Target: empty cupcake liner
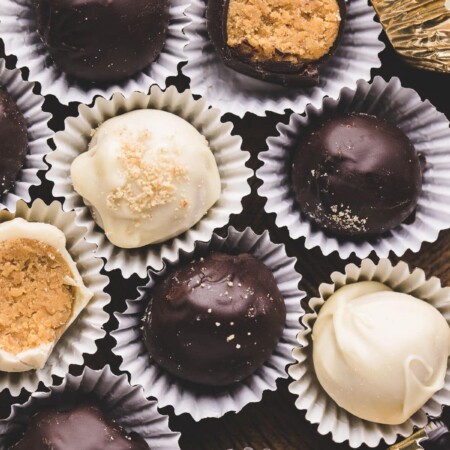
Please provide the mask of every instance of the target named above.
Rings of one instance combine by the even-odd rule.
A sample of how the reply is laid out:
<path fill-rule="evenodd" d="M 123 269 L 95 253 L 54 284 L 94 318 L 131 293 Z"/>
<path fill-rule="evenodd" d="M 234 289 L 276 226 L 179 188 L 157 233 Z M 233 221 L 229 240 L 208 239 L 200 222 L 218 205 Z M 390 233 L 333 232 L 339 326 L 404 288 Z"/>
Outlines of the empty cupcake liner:
<path fill-rule="evenodd" d="M 52 224 L 61 230 L 65 235 L 67 240 L 66 247 L 75 262 L 85 284 L 94 294 L 93 298 L 71 326 L 62 336 L 54 348 L 48 360 L 42 369 L 19 373 L 0 372 L 0 392 L 7 388 L 12 396 L 18 396 L 22 388 L 30 392 L 35 391 L 40 381 L 47 385 L 52 384 L 52 376 L 64 377 L 69 371 L 70 364 L 83 364 L 83 354 L 93 354 L 97 349 L 95 341 L 104 337 L 106 333 L 102 327 L 107 322 L 109 315 L 102 309 L 110 302 L 110 296 L 103 291 L 110 281 L 107 276 L 99 274 L 103 267 L 102 259 L 94 257 L 96 246 L 84 240 L 86 229 L 77 225 L 75 221 L 75 214 L 62 211 L 60 203 L 55 201 L 48 206 L 41 200 L 37 198 L 29 207 L 24 201 L 18 201 L 14 213 L 4 210 L 0 212 L 0 221 L 2 222 L 19 217 L 31 222 L 39 222 Z"/>
<path fill-rule="evenodd" d="M 52 166 L 46 175 L 47 179 L 55 183 L 53 194 L 57 197 L 64 197 L 63 209 L 68 210 L 75 209 L 78 224 L 89 228 L 85 239 L 98 245 L 97 255 L 106 259 L 106 270 L 120 269 L 124 277 L 129 278 L 134 272 L 142 278 L 146 278 L 148 265 L 157 271 L 163 268 L 163 259 L 175 260 L 179 250 L 192 251 L 196 240 L 209 241 L 215 228 L 223 226 L 228 223 L 230 215 L 239 213 L 242 209 L 241 199 L 251 192 L 247 179 L 252 176 L 252 170 L 244 166 L 249 157 L 249 152 L 241 150 L 242 138 L 230 135 L 234 126 L 229 122 L 222 123 L 220 110 L 209 109 L 203 99 L 194 100 L 190 91 L 179 94 L 174 86 L 164 91 L 153 85 L 150 94 L 134 93 L 126 98 L 116 93 L 111 100 L 97 99 L 93 107 L 79 106 L 79 117 L 66 119 L 65 130 L 56 134 L 55 138 L 56 150 L 48 155 L 46 161 Z M 92 130 L 97 128 L 100 123 L 112 117 L 137 109 L 158 109 L 174 113 L 192 124 L 207 140 L 216 160 L 221 178 L 222 192 L 219 200 L 196 225 L 181 235 L 161 244 L 126 250 L 114 246 L 107 239 L 103 231 L 95 225 L 90 212 L 82 198 L 73 188 L 70 176 L 70 167 L 73 160 L 81 153 L 87 150 Z"/>
<path fill-rule="evenodd" d="M 258 80 L 239 73 L 223 65 L 210 41 L 206 28 L 205 5 L 204 0 L 193 0 L 186 13 L 191 22 L 183 29 L 189 41 L 184 51 L 188 64 L 181 70 L 191 81 L 190 85 L 192 92 L 205 96 L 209 104 L 242 117 L 247 111 L 260 115 L 265 115 L 267 111 L 282 113 L 288 108 L 301 113 L 309 103 L 317 107 L 325 96 L 337 98 L 342 87 L 354 88 L 358 79 L 370 80 L 372 68 L 380 67 L 379 53 L 384 49 L 384 44 L 378 39 L 383 27 L 374 21 L 375 15 L 373 8 L 364 0 L 353 0 L 347 4 L 347 20 L 340 44 L 335 54 L 319 68 L 321 80 L 318 86 L 309 88 L 289 88 Z"/>
<path fill-rule="evenodd" d="M 7 444 L 15 441 L 25 430 L 32 416 L 43 409 L 57 406 L 69 396 L 74 402 L 78 394 L 83 398 L 88 398 L 99 405 L 109 419 L 113 420 L 121 426 L 129 433 L 136 433 L 142 436 L 151 449 L 170 450 L 179 449 L 178 441 L 181 434 L 170 430 L 167 416 L 159 414 L 156 401 L 145 399 L 141 388 L 130 386 L 125 375 L 118 376 L 113 374 L 110 368 L 107 366 L 101 370 L 94 370 L 86 367 L 81 375 L 77 376 L 67 374 L 61 384 L 48 386 L 46 392 L 34 392 L 23 405 L 14 404 L 9 418 L 0 421 L 0 450 L 5 450 L 9 448 Z"/>
<path fill-rule="evenodd" d="M 177 67 L 179 63 L 184 61 L 183 48 L 188 41 L 181 30 L 188 24 L 184 11 L 190 3 L 185 0 L 171 0 L 169 14 L 170 19 L 167 37 L 161 53 L 157 59 L 149 66 L 128 79 L 116 83 L 97 85 L 91 83 L 79 81 L 61 72 L 51 60 L 50 56 L 37 31 L 33 0 L 3 0 L 0 15 L 0 37 L 4 42 L 6 54 L 14 54 L 17 58 L 17 67 L 29 69 L 29 80 L 37 82 L 41 85 L 41 95 L 54 95 L 63 104 L 74 102 L 90 103 L 98 95 L 110 98 L 116 91 L 127 95 L 137 90 L 147 92 L 153 83 L 157 83 L 161 86 L 165 86 L 167 77 L 177 75 Z"/>
<path fill-rule="evenodd" d="M 54 133 L 49 129 L 47 124 L 51 117 L 49 113 L 43 112 L 42 107 L 44 102 L 44 98 L 33 93 L 34 84 L 23 80 L 21 72 L 17 69 L 11 70 L 6 68 L 5 60 L 0 57 L 0 86 L 5 88 L 15 101 L 25 118 L 28 132 L 28 153 L 23 167 L 19 173 L 15 184 L 10 191 L 0 197 L 0 208 L 7 208 L 14 211 L 17 200 L 22 199 L 28 202 L 31 199 L 29 191 L 31 186 L 38 186 L 42 183 L 38 176 L 38 171 L 48 169 L 43 160 L 43 156 L 49 151 L 47 140 L 51 138 Z"/>
<path fill-rule="evenodd" d="M 338 443 L 348 441 L 352 448 L 357 448 L 364 444 L 370 447 L 376 447 L 382 439 L 389 445 L 394 443 L 398 436 L 409 436 L 415 427 L 423 427 L 428 422 L 427 414 L 435 417 L 441 414 L 443 405 L 450 405 L 450 365 L 447 371 L 444 388 L 438 392 L 416 413 L 407 421 L 400 425 L 383 425 L 361 419 L 340 408 L 322 388 L 315 374 L 312 358 L 312 342 L 311 333 L 319 311 L 324 302 L 338 289 L 345 285 L 361 281 L 377 281 L 385 284 L 395 291 L 406 293 L 428 302 L 440 311 L 450 326 L 450 287 L 441 287 L 440 279 L 434 277 L 427 279 L 423 270 L 415 268 L 412 272 L 404 261 L 394 265 L 388 259 L 381 259 L 377 264 L 366 258 L 359 267 L 351 263 L 345 267 L 344 273 L 334 272 L 331 275 L 332 284 L 320 284 L 319 289 L 320 298 L 312 298 L 309 302 L 312 313 L 305 314 L 301 321 L 305 328 L 299 332 L 297 339 L 300 345 L 294 350 L 293 354 L 298 363 L 289 368 L 289 374 L 295 381 L 289 385 L 289 391 L 298 396 L 296 403 L 297 408 L 306 411 L 306 420 L 318 425 L 318 432 L 323 435 L 331 433 L 333 440 Z"/>
<path fill-rule="evenodd" d="M 209 417 L 220 417 L 231 411 L 237 412 L 249 403 L 260 401 L 265 390 L 276 390 L 276 379 L 287 378 L 286 366 L 292 363 L 292 351 L 296 343 L 296 335 L 299 325 L 299 319 L 304 313 L 300 303 L 305 294 L 298 287 L 301 277 L 295 270 L 296 259 L 287 256 L 284 245 L 271 243 L 268 231 L 259 236 L 247 227 L 242 233 L 229 226 L 227 236 L 222 238 L 214 234 L 210 242 L 198 242 L 195 251 L 186 252 L 180 251 L 179 257 L 167 262 L 172 267 L 181 262 L 187 262 L 193 259 L 195 255 L 204 254 L 211 250 L 236 250 L 251 253 L 271 269 L 286 303 L 286 322 L 284 332 L 274 352 L 264 365 L 251 376 L 232 386 L 214 389 L 205 389 L 188 386 L 153 362 L 149 356 L 142 339 L 142 321 L 147 304 L 144 298 L 155 282 L 150 272 L 150 282 L 143 288 L 139 288 L 140 296 L 137 300 L 127 300 L 127 310 L 123 313 L 116 313 L 119 328 L 111 333 L 118 343 L 112 351 L 123 359 L 120 369 L 130 374 L 131 384 L 143 386 L 146 397 L 151 395 L 157 398 L 160 407 L 172 406 L 176 415 L 187 413 L 196 421 Z M 157 274 L 158 277 L 165 274 L 166 270 Z"/>
<path fill-rule="evenodd" d="M 450 200 L 450 135 L 449 122 L 445 116 L 434 108 L 429 101 L 422 101 L 417 93 L 411 89 L 403 88 L 398 78 L 394 78 L 387 82 L 380 77 L 375 77 L 372 84 L 359 80 L 356 90 L 343 89 L 338 100 L 326 98 L 320 108 L 308 107 L 305 116 L 295 114 L 291 116 L 289 124 L 279 124 L 277 128 L 279 136 L 267 138 L 268 150 L 259 154 L 259 158 L 264 164 L 255 173 L 263 182 L 258 191 L 259 195 L 267 198 L 265 209 L 268 213 L 276 213 L 276 226 L 287 227 L 290 235 L 294 239 L 305 237 L 305 247 L 309 249 L 319 246 L 324 256 L 336 251 L 342 259 L 348 258 L 353 253 L 361 259 L 367 257 L 372 250 L 380 257 L 387 257 L 391 251 L 400 257 L 406 250 L 419 251 L 423 242 L 435 242 L 440 231 L 450 227 L 450 211 L 448 207 Z M 415 146 L 415 150 L 426 157 L 426 166 L 423 176 L 422 192 L 417 205 L 414 223 L 407 224 L 403 223 L 383 235 L 354 241 L 348 238 L 334 236 L 323 231 L 305 216 L 297 205 L 290 184 L 290 176 L 292 160 L 292 151 L 302 134 L 310 127 L 332 116 L 349 112 L 364 113 L 383 117 L 403 130 Z"/>

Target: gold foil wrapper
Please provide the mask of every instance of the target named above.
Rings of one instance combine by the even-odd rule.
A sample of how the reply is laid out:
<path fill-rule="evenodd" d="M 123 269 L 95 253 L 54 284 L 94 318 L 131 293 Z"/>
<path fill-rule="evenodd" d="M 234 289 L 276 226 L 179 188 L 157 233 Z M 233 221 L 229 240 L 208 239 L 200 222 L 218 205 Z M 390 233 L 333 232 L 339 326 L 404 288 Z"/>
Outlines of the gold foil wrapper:
<path fill-rule="evenodd" d="M 388 448 L 388 450 L 423 450 L 423 448 L 419 442 L 425 438 L 427 438 L 427 434 L 423 428 L 403 441 Z"/>
<path fill-rule="evenodd" d="M 420 68 L 450 73 L 450 0 L 372 0 L 373 5 L 386 32 L 395 50 L 409 63 Z"/>

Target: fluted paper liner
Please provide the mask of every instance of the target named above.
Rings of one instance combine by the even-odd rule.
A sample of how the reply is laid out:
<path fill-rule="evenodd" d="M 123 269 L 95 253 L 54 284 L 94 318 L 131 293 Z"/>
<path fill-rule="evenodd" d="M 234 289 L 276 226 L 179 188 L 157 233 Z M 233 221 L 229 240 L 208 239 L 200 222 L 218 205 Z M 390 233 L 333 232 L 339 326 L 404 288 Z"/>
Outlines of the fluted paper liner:
<path fill-rule="evenodd" d="M 206 29 L 205 6 L 204 0 L 193 0 L 190 6 L 185 12 L 191 22 L 183 29 L 190 43 L 183 50 L 188 63 L 181 71 L 191 79 L 190 88 L 194 93 L 205 96 L 209 104 L 242 117 L 247 111 L 263 116 L 268 111 L 283 113 L 287 108 L 301 113 L 309 103 L 319 107 L 324 96 L 337 98 L 342 87 L 354 88 L 358 79 L 370 80 L 372 68 L 380 67 L 379 53 L 384 49 L 384 44 L 378 39 L 382 29 L 380 24 L 375 22 L 374 9 L 364 0 L 353 0 L 347 4 L 347 20 L 340 44 L 334 55 L 319 68 L 320 82 L 318 86 L 309 88 L 289 88 L 251 78 L 223 65 L 210 40 Z"/>
<path fill-rule="evenodd" d="M 34 392 L 40 381 L 49 386 L 52 382 L 52 376 L 64 377 L 69 372 L 69 364 L 83 364 L 83 353 L 92 354 L 97 350 L 95 341 L 104 337 L 106 333 L 103 329 L 103 324 L 107 322 L 109 315 L 102 309 L 110 302 L 110 296 L 103 291 L 109 281 L 106 276 L 100 274 L 103 264 L 102 260 L 93 256 L 96 246 L 85 241 L 86 229 L 75 224 L 75 213 L 62 212 L 60 203 L 55 201 L 48 206 L 41 200 L 37 199 L 29 207 L 24 201 L 18 201 L 14 215 L 6 210 L 0 211 L 0 222 L 19 217 L 31 222 L 40 222 L 54 225 L 64 233 L 67 239 L 66 248 L 75 262 L 86 287 L 92 291 L 94 296 L 72 325 L 65 332 L 57 343 L 43 368 L 20 373 L 14 373 L 0 372 L 0 392 L 7 388 L 12 396 L 18 396 L 23 388 L 29 392 Z"/>
<path fill-rule="evenodd" d="M 85 367 L 80 377 L 69 374 L 64 378 L 61 384 L 48 386 L 46 392 L 34 392 L 26 403 L 21 405 L 17 404 L 13 405 L 10 416 L 6 419 L 0 421 L 0 450 L 7 450 L 8 446 L 6 444 L 17 439 L 25 430 L 32 415 L 43 409 L 59 405 L 70 394 L 77 393 L 97 403 L 105 413 L 107 417 L 117 423 L 129 433 L 135 432 L 143 438 L 152 450 L 175 450 L 180 448 L 178 442 L 180 434 L 169 429 L 168 417 L 159 413 L 155 401 L 145 399 L 141 388 L 130 386 L 125 375 L 118 376 L 113 374 L 110 368 L 107 366 L 101 370 L 95 370 Z"/>
<path fill-rule="evenodd" d="M 6 54 L 14 54 L 17 58 L 17 67 L 29 69 L 29 80 L 40 84 L 42 95 L 54 95 L 63 104 L 74 102 L 90 103 L 98 95 L 108 98 L 117 92 L 127 95 L 137 90 L 147 92 L 153 82 L 165 87 L 167 77 L 177 75 L 177 65 L 184 61 L 183 48 L 188 41 L 182 31 L 188 22 L 183 13 L 189 4 L 188 0 L 171 0 L 169 12 L 169 24 L 167 37 L 161 53 L 157 59 L 147 67 L 133 76 L 116 83 L 95 84 L 81 81 L 62 72 L 51 60 L 50 55 L 38 34 L 33 4 L 33 0 L 3 0 L 0 12 L 0 36 L 3 40 Z"/>
<path fill-rule="evenodd" d="M 220 119 L 221 113 L 216 109 L 208 109 L 204 100 L 194 100 L 189 90 L 181 94 L 173 87 L 169 87 L 165 92 L 153 85 L 150 94 L 134 93 L 127 98 L 116 93 L 110 101 L 103 98 L 98 98 L 93 107 L 79 106 L 79 117 L 66 119 L 65 130 L 56 134 L 55 138 L 56 150 L 48 155 L 46 160 L 51 166 L 45 177 L 55 183 L 53 195 L 64 198 L 63 209 L 68 210 L 75 209 L 78 223 L 88 228 L 86 239 L 98 245 L 97 255 L 106 259 L 106 270 L 120 269 L 126 279 L 134 273 L 145 279 L 148 265 L 157 271 L 163 268 L 163 259 L 176 259 L 178 250 L 192 251 L 196 240 L 209 241 L 214 229 L 226 225 L 231 214 L 239 214 L 242 209 L 241 199 L 250 193 L 250 188 L 246 180 L 252 176 L 252 170 L 244 166 L 249 157 L 249 152 L 241 150 L 242 138 L 230 135 L 233 127 L 230 122 L 222 123 Z M 199 222 L 186 232 L 161 244 L 125 250 L 111 244 L 101 229 L 95 225 L 90 212 L 82 198 L 73 188 L 70 176 L 70 167 L 72 162 L 80 153 L 87 151 L 91 136 L 91 131 L 107 119 L 129 111 L 146 108 L 163 110 L 174 113 L 192 124 L 207 140 L 216 160 L 220 175 L 222 191 L 219 199 Z"/>
<path fill-rule="evenodd" d="M 450 134 L 449 123 L 445 115 L 439 112 L 427 101 L 422 101 L 417 93 L 411 89 L 403 88 L 398 78 L 393 78 L 388 82 L 376 76 L 372 84 L 362 81 L 358 82 L 356 90 L 343 89 L 338 100 L 324 99 L 321 108 L 308 107 L 305 116 L 293 114 L 288 125 L 280 124 L 277 128 L 279 136 L 267 138 L 268 151 L 260 153 L 259 158 L 264 164 L 255 174 L 264 182 L 257 192 L 268 199 L 264 209 L 269 213 L 276 213 L 276 226 L 287 227 L 292 239 L 305 238 L 305 247 L 309 249 L 319 246 L 324 256 L 336 251 L 342 259 L 346 259 L 353 253 L 361 259 L 367 257 L 372 250 L 380 257 L 387 257 L 391 251 L 400 257 L 406 250 L 419 251 L 423 242 L 434 242 L 438 237 L 440 231 L 450 227 L 450 185 L 448 181 L 450 174 Z M 296 204 L 290 183 L 290 176 L 293 150 L 300 137 L 309 127 L 321 122 L 332 116 L 352 112 L 369 114 L 382 117 L 402 129 L 412 142 L 417 152 L 425 156 L 426 166 L 423 175 L 422 191 L 417 205 L 414 222 L 409 224 L 403 223 L 382 235 L 354 241 L 350 238 L 333 236 L 330 232 L 324 232 L 304 215 Z"/>
<path fill-rule="evenodd" d="M 54 133 L 49 129 L 47 124 L 51 117 L 49 113 L 43 112 L 42 107 L 44 102 L 44 98 L 33 93 L 34 84 L 23 80 L 21 72 L 17 69 L 11 70 L 6 68 L 5 60 L 0 57 L 0 87 L 3 87 L 12 97 L 21 111 L 26 121 L 28 137 L 28 151 L 23 168 L 19 171 L 17 180 L 9 192 L 0 197 L 0 208 L 7 208 L 14 211 L 17 200 L 22 199 L 28 202 L 31 199 L 29 189 L 33 186 L 38 186 L 42 183 L 38 176 L 38 171 L 47 169 L 47 167 L 43 160 L 44 155 L 49 151 L 47 140 L 51 138 Z"/>
<path fill-rule="evenodd" d="M 444 388 L 438 392 L 416 413 L 407 421 L 400 425 L 386 425 L 378 424 L 361 419 L 340 408 L 322 388 L 314 372 L 312 357 L 312 349 L 311 332 L 321 306 L 336 290 L 345 285 L 361 281 L 377 281 L 385 284 L 396 291 L 408 294 L 428 302 L 441 313 L 450 325 L 450 287 L 443 288 L 438 278 L 434 277 L 427 279 L 423 270 L 417 268 L 411 272 L 405 261 L 394 265 L 387 259 L 381 259 L 377 265 L 369 259 L 364 259 L 359 267 L 351 263 L 345 267 L 344 273 L 335 272 L 331 274 L 332 284 L 320 284 L 319 289 L 320 298 L 312 298 L 308 303 L 313 312 L 305 315 L 302 319 L 303 328 L 297 335 L 299 346 L 292 352 L 298 363 L 289 368 L 289 374 L 295 381 L 289 385 L 289 391 L 298 396 L 295 406 L 301 410 L 306 410 L 306 419 L 315 424 L 319 424 L 318 432 L 324 435 L 330 433 L 335 442 L 349 441 L 351 447 L 356 448 L 364 444 L 374 448 L 383 440 L 389 445 L 394 443 L 399 435 L 406 436 L 411 435 L 414 426 L 423 427 L 428 422 L 426 414 L 438 417 L 442 411 L 442 405 L 450 405 L 450 368 L 448 368 Z"/>
<path fill-rule="evenodd" d="M 227 237 L 222 238 L 214 234 L 209 243 L 197 242 L 195 255 L 204 254 L 209 250 L 226 251 L 231 249 L 251 253 L 271 269 L 285 301 L 287 315 L 283 334 L 275 350 L 263 366 L 252 375 L 239 383 L 226 387 L 214 389 L 188 386 L 152 361 L 143 343 L 141 327 L 147 304 L 144 298 L 154 284 L 152 277 L 146 287 L 139 289 L 140 297 L 135 300 L 128 300 L 126 312 L 114 314 L 118 320 L 118 329 L 111 333 L 118 343 L 112 351 L 123 359 L 120 368 L 130 374 L 131 384 L 143 386 L 146 397 L 151 395 L 157 398 L 160 407 L 171 405 L 176 415 L 189 413 L 196 422 L 207 417 L 220 417 L 231 411 L 237 412 L 249 403 L 260 401 L 265 390 L 276 390 L 276 379 L 287 378 L 286 366 L 292 363 L 292 350 L 296 344 L 296 335 L 298 331 L 299 319 L 303 312 L 299 301 L 306 295 L 298 287 L 301 277 L 295 270 L 296 259 L 287 256 L 284 245 L 271 243 L 268 231 L 259 236 L 247 227 L 242 233 L 229 226 Z M 189 252 L 180 252 L 179 259 L 169 261 L 169 266 L 175 266 L 179 261 L 186 262 L 193 259 L 194 251 Z"/>

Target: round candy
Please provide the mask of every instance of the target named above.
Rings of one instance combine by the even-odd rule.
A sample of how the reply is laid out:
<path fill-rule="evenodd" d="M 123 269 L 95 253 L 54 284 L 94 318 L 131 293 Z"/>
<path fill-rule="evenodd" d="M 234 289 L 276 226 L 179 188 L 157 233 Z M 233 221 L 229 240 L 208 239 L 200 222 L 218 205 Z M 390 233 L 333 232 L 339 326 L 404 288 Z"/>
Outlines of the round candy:
<path fill-rule="evenodd" d="M 169 0 L 34 0 L 36 12 L 37 28 L 42 39 L 56 65 L 64 72 L 80 79 L 95 82 L 112 82 L 129 77 L 141 70 L 155 60 L 160 53 L 164 43 L 167 31 L 169 18 Z"/>
<path fill-rule="evenodd" d="M 422 172 L 420 159 L 410 140 L 399 128 L 383 119 L 372 116 L 359 114 L 333 117 L 306 133 L 301 139 L 294 153 L 292 171 L 292 184 L 295 197 L 303 213 L 320 227 L 337 235 L 355 236 L 378 235 L 395 227 L 404 221 L 415 210 L 422 186 Z"/>
<path fill-rule="evenodd" d="M 214 253 L 179 267 L 155 285 L 151 291 L 143 328 L 145 344 L 151 357 L 165 369 L 183 379 L 206 385 L 221 386 L 238 382 L 255 372 L 270 356 L 282 335 L 286 316 L 285 303 L 269 268 L 250 254 L 241 254 L 236 256 L 220 253 Z"/>
<path fill-rule="evenodd" d="M 26 122 L 22 113 L 13 99 L 7 92 L 0 88 L 0 140 L 1 144 L 0 149 L 0 195 L 8 192 L 13 186 L 16 180 L 18 174 L 24 163 L 28 149 L 27 127 Z"/>

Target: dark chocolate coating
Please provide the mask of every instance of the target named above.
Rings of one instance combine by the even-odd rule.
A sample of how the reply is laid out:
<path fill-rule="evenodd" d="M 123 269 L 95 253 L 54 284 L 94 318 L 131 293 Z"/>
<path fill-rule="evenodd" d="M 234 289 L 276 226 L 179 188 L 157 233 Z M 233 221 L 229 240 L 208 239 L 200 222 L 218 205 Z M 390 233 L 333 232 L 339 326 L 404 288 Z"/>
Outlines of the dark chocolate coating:
<path fill-rule="evenodd" d="M 67 411 L 60 411 L 53 409 L 43 410 L 33 416 L 24 435 L 20 441 L 12 446 L 10 450 L 118 450 L 150 450 L 144 439 L 134 434 L 129 435 L 117 424 L 106 419 L 102 411 L 94 404 L 83 403 Z"/>
<path fill-rule="evenodd" d="M 331 118 L 305 134 L 296 147 L 293 159 L 292 174 L 292 185 L 296 199 L 302 211 L 319 226 L 335 234 L 350 236 L 378 235 L 395 227 L 408 218 L 415 209 L 421 191 L 422 181 L 422 171 L 420 158 L 407 136 L 396 126 L 383 119 L 363 114 L 354 114 Z"/>
<path fill-rule="evenodd" d="M 227 31 L 227 20 L 229 5 L 229 0 L 208 0 L 206 14 L 208 33 L 211 41 L 223 63 L 227 66 L 236 71 L 254 78 L 290 87 L 305 87 L 317 85 L 319 82 L 319 74 L 318 69 L 328 58 L 334 54 L 344 30 L 346 17 L 346 4 L 345 0 L 336 0 L 339 6 L 341 20 L 338 35 L 333 45 L 328 54 L 315 61 L 306 61 L 295 64 L 283 61 L 253 61 L 250 55 L 242 53 L 237 49 L 227 45 L 228 38 Z"/>
<path fill-rule="evenodd" d="M 27 154 L 28 148 L 27 125 L 24 116 L 13 99 L 7 92 L 0 88 L 0 185 L 0 194 L 6 193 L 12 188 L 23 165 Z"/>
<path fill-rule="evenodd" d="M 94 82 L 111 82 L 121 80 L 133 75 L 154 61 L 160 53 L 164 43 L 167 31 L 169 18 L 169 0 L 34 0 L 38 31 L 54 62 L 60 70 L 79 79 Z"/>
<path fill-rule="evenodd" d="M 152 358 L 165 369 L 183 379 L 204 385 L 223 386 L 238 382 L 255 372 L 268 359 L 275 348 L 283 332 L 286 315 L 285 303 L 269 268 L 250 254 L 234 256 L 222 253 L 214 253 L 179 267 L 155 285 L 151 291 L 143 328 L 145 344 Z"/>

